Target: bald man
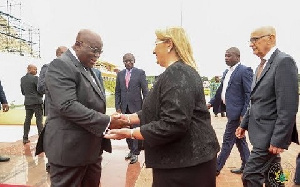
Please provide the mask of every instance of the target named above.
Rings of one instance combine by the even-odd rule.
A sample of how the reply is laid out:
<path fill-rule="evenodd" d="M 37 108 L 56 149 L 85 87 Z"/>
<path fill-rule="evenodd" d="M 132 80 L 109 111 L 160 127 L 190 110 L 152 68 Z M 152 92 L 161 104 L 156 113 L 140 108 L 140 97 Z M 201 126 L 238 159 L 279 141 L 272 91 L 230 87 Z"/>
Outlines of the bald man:
<path fill-rule="evenodd" d="M 38 131 L 38 134 L 40 134 L 43 128 L 43 107 L 42 94 L 41 94 L 37 91 L 37 87 L 38 77 L 36 76 L 37 72 L 37 68 L 34 64 L 29 64 L 27 68 L 27 74 L 21 78 L 21 89 L 22 95 L 26 96 L 25 97 L 24 102 L 26 113 L 24 124 L 23 144 L 29 143 L 28 135 L 30 130 L 31 120 L 33 116 L 34 113 L 36 118 L 36 123 Z"/>
<path fill-rule="evenodd" d="M 38 141 L 36 154 L 44 150 L 48 159 L 50 166 L 50 178 L 52 187 L 77 186 L 99 187 L 101 175 L 101 169 L 102 155 L 103 151 L 111 152 L 111 141 L 103 138 L 106 129 L 121 128 L 130 125 L 118 120 L 112 116 L 106 115 L 106 102 L 103 88 L 92 69 L 102 52 L 103 43 L 101 38 L 96 32 L 85 29 L 79 31 L 74 45 L 58 58 L 54 59 L 50 64 L 47 71 L 45 80 L 47 88 L 46 93 L 49 97 L 49 109 L 44 130 Z"/>
<path fill-rule="evenodd" d="M 285 174 L 282 172 L 281 165 L 280 153 L 287 149 L 292 141 L 299 143 L 295 120 L 298 109 L 299 96 L 298 95 L 298 70 L 294 59 L 289 55 L 279 50 L 276 45 L 276 33 L 275 28 L 270 26 L 266 26 L 255 29 L 250 36 L 250 46 L 253 50 L 253 54 L 259 57 L 260 62 L 255 73 L 251 89 L 250 106 L 247 111 L 239 128 L 235 131 L 238 138 L 243 138 L 247 129 L 250 141 L 253 146 L 242 177 L 244 187 L 262 187 L 265 181 L 265 186 L 284 186 L 283 178 Z"/>

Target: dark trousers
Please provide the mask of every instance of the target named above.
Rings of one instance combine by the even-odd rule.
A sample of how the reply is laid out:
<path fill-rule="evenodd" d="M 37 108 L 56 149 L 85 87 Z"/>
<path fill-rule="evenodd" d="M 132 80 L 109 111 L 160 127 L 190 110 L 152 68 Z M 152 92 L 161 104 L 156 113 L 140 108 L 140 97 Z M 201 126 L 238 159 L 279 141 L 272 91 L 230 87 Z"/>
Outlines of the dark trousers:
<path fill-rule="evenodd" d="M 50 173 L 51 187 L 72 187 L 70 186 L 79 187 L 99 187 L 101 175 L 101 173 L 102 167 L 101 169 L 102 156 L 99 156 L 99 157 L 96 163 L 91 164 L 82 166 L 74 167 L 70 167 L 57 165 L 50 162 Z"/>
<path fill-rule="evenodd" d="M 42 104 L 36 104 L 34 105 L 25 105 L 26 114 L 24 124 L 24 129 L 23 140 L 28 140 L 28 136 L 30 129 L 31 124 L 31 120 L 33 116 L 34 113 L 36 118 L 36 123 L 38 131 L 39 136 L 43 128 L 43 108 Z"/>
<path fill-rule="evenodd" d="M 230 154 L 234 144 L 236 144 L 237 147 L 240 153 L 241 161 L 242 159 L 242 164 L 241 168 L 245 168 L 244 167 L 250 154 L 250 150 L 249 150 L 247 142 L 245 137 L 241 139 L 238 139 L 235 134 L 235 132 L 240 123 L 239 120 L 232 120 L 228 119 L 228 121 L 226 125 L 226 128 L 223 137 L 223 141 L 221 151 L 218 156 L 217 161 L 217 171 L 220 171 L 223 167 L 225 165 L 226 161 Z"/>
<path fill-rule="evenodd" d="M 140 140 L 133 139 L 127 138 L 126 137 L 126 141 L 131 154 L 135 155 L 139 155 L 140 154 L 139 143 Z M 130 114 L 133 113 L 129 111 L 128 106 L 127 106 L 125 114 Z M 139 127 L 139 125 L 133 125 L 132 124 L 131 129 L 134 128 Z"/>
<path fill-rule="evenodd" d="M 216 173 L 215 169 L 216 161 L 216 157 L 213 158 L 213 159 L 207 162 L 199 164 L 195 166 L 181 168 L 163 169 L 154 168 L 152 169 L 153 175 L 153 182 L 152 187 L 215 187 L 216 185 Z"/>
<path fill-rule="evenodd" d="M 295 184 L 300 185 L 300 153 L 299 153 L 297 158 L 296 161 L 296 165 L 295 176 L 294 180 Z"/>
<path fill-rule="evenodd" d="M 279 182 L 278 178 L 282 172 L 282 170 L 280 162 L 281 160 L 280 155 L 276 155 L 269 153 L 268 149 L 265 149 L 265 150 L 253 147 L 253 148 L 244 169 L 242 178 L 243 184 L 244 187 L 263 187 L 263 183 L 265 183 L 265 187 L 272 187 L 274 186 L 279 187 L 284 186 L 284 184 Z"/>

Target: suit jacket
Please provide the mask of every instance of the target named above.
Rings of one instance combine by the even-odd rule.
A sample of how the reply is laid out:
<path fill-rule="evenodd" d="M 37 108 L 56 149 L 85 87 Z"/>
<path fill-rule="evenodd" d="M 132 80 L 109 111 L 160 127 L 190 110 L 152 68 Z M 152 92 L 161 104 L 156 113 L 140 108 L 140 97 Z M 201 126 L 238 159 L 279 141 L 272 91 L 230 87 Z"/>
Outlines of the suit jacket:
<path fill-rule="evenodd" d="M 249 67 L 239 64 L 232 73 L 228 83 L 225 96 L 226 104 L 226 114 L 229 119 L 234 120 L 238 119 L 245 114 L 249 105 L 250 96 L 252 80 L 253 80 L 253 70 Z M 228 69 L 223 73 L 223 77 L 221 83 L 221 84 L 218 89 L 215 96 L 209 101 L 214 107 L 215 103 L 220 103 L 223 109 L 225 106 L 221 98 L 221 95 L 223 87 L 223 82 L 228 71 Z"/>
<path fill-rule="evenodd" d="M 276 49 L 266 64 L 261 74 L 260 78 L 256 81 L 256 75 L 254 78 L 251 91 L 251 104 L 241 124 L 242 129 L 248 129 L 248 132 L 251 144 L 255 147 L 263 149 L 269 149 L 270 144 L 277 147 L 287 149 L 291 142 L 292 141 L 297 142 L 297 133 L 295 120 L 298 109 L 299 96 L 298 95 L 298 70 L 295 62 L 292 57 Z"/>
<path fill-rule="evenodd" d="M 148 92 L 148 86 L 146 78 L 145 71 L 137 68 L 133 68 L 132 70 L 128 88 L 126 86 L 125 79 L 126 69 L 125 69 L 121 71 L 117 74 L 115 92 L 115 106 L 116 110 L 121 109 L 121 113 L 125 113 L 127 105 L 131 113 L 137 112 L 137 111 L 141 110 L 142 106 L 143 100 L 146 96 Z"/>
<path fill-rule="evenodd" d="M 65 166 L 81 166 L 96 162 L 103 149 L 111 153 L 111 144 L 109 139 L 103 139 L 103 135 L 110 120 L 109 116 L 105 115 L 106 109 L 106 104 L 105 97 L 100 88 L 100 84 L 94 73 L 91 69 L 86 69 L 69 50 L 61 56 L 50 63 L 46 76 L 46 94 L 49 98 L 49 111 L 44 130 L 39 139 L 38 144 L 41 140 L 43 148 L 50 163 Z M 42 150 L 37 150 L 37 153 Z"/>
<path fill-rule="evenodd" d="M 40 72 L 38 79 L 37 87 L 37 91 L 41 94 L 45 94 L 46 87 L 45 82 L 45 78 L 49 64 L 44 64 L 41 69 Z M 46 117 L 48 113 L 48 100 L 49 100 L 47 96 L 48 95 L 45 95 L 44 104 L 44 113 Z"/>
<path fill-rule="evenodd" d="M 26 74 L 26 75 L 21 78 L 21 89 L 22 95 L 24 95 L 25 96 L 24 105 L 28 105 L 41 104 L 43 103 L 42 96 L 42 94 L 37 91 L 37 87 L 38 77 L 33 75 L 29 73 Z"/>
<path fill-rule="evenodd" d="M 0 80 L 0 104 L 1 104 L 7 104 L 7 101 L 4 90 L 3 91 L 3 87 Z M 1 109 L 1 105 L 0 105 L 0 109 Z"/>
<path fill-rule="evenodd" d="M 210 114 L 206 106 L 203 86 L 201 78 L 196 70 L 180 61 L 178 61 L 168 67 L 157 79 L 144 101 L 142 111 L 138 112 L 141 124 L 141 133 L 144 137 L 145 161 L 147 167 L 156 168 L 180 168 L 192 166 L 206 162 L 216 157 L 220 147 L 214 130 L 211 124 Z"/>

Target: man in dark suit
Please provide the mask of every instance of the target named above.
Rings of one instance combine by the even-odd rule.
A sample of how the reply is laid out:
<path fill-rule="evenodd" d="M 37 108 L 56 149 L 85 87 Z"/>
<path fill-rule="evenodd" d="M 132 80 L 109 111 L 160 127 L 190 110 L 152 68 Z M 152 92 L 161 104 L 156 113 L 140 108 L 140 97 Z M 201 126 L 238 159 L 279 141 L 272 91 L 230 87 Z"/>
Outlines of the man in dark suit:
<path fill-rule="evenodd" d="M 242 179 L 244 187 L 262 187 L 264 182 L 266 186 L 285 186 L 277 177 L 283 175 L 280 162 L 280 153 L 287 149 L 292 141 L 300 143 L 298 141 L 295 119 L 298 109 L 299 96 L 298 95 L 298 70 L 295 62 L 293 58 L 285 53 L 280 51 L 276 46 L 276 32 L 273 27 L 267 26 L 256 29 L 251 33 L 250 44 L 254 54 L 261 59 L 261 64 L 257 67 L 251 89 L 250 105 L 239 128 L 235 131 L 238 138 L 244 137 L 245 131 L 248 130 L 250 141 L 253 146 L 252 150 L 243 173 Z"/>
<path fill-rule="evenodd" d="M 130 53 L 126 53 L 123 57 L 123 62 L 125 66 L 125 69 L 119 72 L 117 75 L 115 91 L 115 107 L 117 112 L 125 114 L 131 114 L 136 112 L 142 109 L 143 100 L 146 96 L 148 92 L 148 86 L 146 78 L 145 71 L 141 69 L 134 68 L 135 59 L 134 55 Z M 141 141 L 137 140 L 129 139 L 127 137 L 126 141 L 130 150 L 128 154 L 124 159 L 130 159 L 130 164 L 136 163 L 138 160 L 138 155 L 140 154 L 139 143 L 141 144 Z M 132 128 L 136 128 L 136 125 L 133 125 Z"/>
<path fill-rule="evenodd" d="M 4 93 L 3 87 L 1 83 L 1 80 L 0 83 L 0 104 L 1 102 L 0 108 L 1 110 L 1 106 L 2 104 L 2 108 L 3 112 L 7 112 L 9 110 L 9 106 L 7 101 L 6 98 L 5 91 Z M 0 162 L 6 162 L 10 160 L 10 158 L 8 157 L 4 157 L 0 156 Z"/>
<path fill-rule="evenodd" d="M 232 173 L 236 173 L 238 174 L 242 173 L 250 153 L 247 142 L 245 137 L 241 139 L 239 139 L 235 136 L 235 132 L 239 125 L 246 111 L 249 104 L 251 86 L 253 75 L 253 70 L 249 67 L 244 66 L 240 62 L 240 53 L 239 49 L 235 47 L 232 47 L 226 50 L 225 57 L 225 62 L 230 67 L 224 71 L 222 80 L 221 84 L 216 92 L 216 95 L 211 99 L 207 105 L 209 108 L 216 103 L 221 103 L 221 108 L 226 110 L 228 120 L 225 131 L 223 137 L 223 141 L 221 151 L 218 156 L 217 161 L 217 168 L 216 174 L 218 176 L 226 161 L 235 143 L 240 153 L 241 159 L 242 161 L 241 168 L 231 170 Z"/>
<path fill-rule="evenodd" d="M 101 38 L 97 33 L 85 29 L 78 32 L 75 44 L 63 54 L 51 62 L 48 68 L 46 76 L 46 94 L 49 98 L 49 109 L 44 130 L 39 139 L 37 144 L 36 155 L 44 150 L 50 164 L 50 174 L 51 186 L 80 186 L 99 187 L 101 175 L 101 168 L 102 154 L 103 150 L 111 152 L 111 145 L 110 140 L 103 139 L 103 135 L 108 128 L 121 128 L 129 125 L 114 117 L 105 115 L 106 109 L 106 103 L 102 87 L 91 68 L 94 66 L 102 51 L 103 44 Z"/>
<path fill-rule="evenodd" d="M 38 74 L 37 73 L 37 67 L 34 65 L 30 64 L 27 68 L 27 74 L 21 78 L 21 91 L 25 98 L 24 102 L 26 113 L 24 124 L 23 144 L 29 143 L 28 135 L 30 130 L 31 120 L 33 116 L 34 113 L 36 118 L 36 123 L 38 131 L 38 134 L 40 134 L 43 128 L 43 105 L 42 94 L 37 91 L 37 87 L 38 77 L 34 75 Z"/>

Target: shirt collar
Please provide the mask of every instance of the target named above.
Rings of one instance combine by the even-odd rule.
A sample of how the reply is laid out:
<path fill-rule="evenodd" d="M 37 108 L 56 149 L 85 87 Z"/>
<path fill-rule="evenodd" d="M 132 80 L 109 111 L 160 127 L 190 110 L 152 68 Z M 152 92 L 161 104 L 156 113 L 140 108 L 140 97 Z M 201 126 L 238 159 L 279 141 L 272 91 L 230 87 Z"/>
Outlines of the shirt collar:
<path fill-rule="evenodd" d="M 240 64 L 241 64 L 239 61 L 238 63 L 231 67 L 229 65 L 228 70 L 230 71 L 234 71 L 236 67 Z"/>
<path fill-rule="evenodd" d="M 270 49 L 270 51 L 262 58 L 265 59 L 267 62 L 269 60 L 271 56 L 277 48 L 275 45 L 274 47 Z"/>

